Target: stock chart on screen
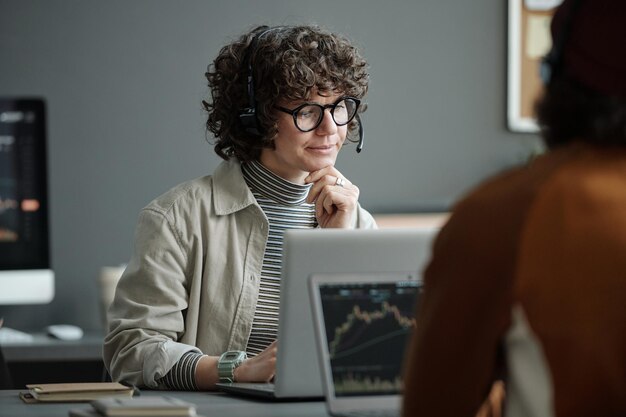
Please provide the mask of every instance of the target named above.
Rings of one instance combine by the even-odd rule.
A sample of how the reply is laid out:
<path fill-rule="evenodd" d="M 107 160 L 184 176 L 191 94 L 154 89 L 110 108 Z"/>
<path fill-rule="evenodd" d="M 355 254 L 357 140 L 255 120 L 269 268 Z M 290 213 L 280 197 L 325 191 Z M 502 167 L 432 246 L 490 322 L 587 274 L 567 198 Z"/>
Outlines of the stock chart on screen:
<path fill-rule="evenodd" d="M 401 368 L 403 355 L 411 333 L 415 326 L 414 314 L 418 297 L 421 291 L 421 285 L 413 280 L 392 283 L 330 284 L 320 287 L 320 292 L 330 359 L 336 396 L 368 395 L 374 393 L 399 393 L 402 389 Z"/>

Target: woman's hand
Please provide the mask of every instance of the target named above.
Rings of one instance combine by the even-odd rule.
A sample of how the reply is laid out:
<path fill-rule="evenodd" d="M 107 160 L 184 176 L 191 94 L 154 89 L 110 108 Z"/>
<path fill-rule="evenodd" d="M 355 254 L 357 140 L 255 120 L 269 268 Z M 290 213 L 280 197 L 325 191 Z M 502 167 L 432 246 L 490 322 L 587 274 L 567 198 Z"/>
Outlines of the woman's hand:
<path fill-rule="evenodd" d="M 276 366 L 277 341 L 273 341 L 267 348 L 257 355 L 244 361 L 241 365 L 234 370 L 234 380 L 237 382 L 269 382 L 274 378 Z"/>
<path fill-rule="evenodd" d="M 504 403 L 506 395 L 504 382 L 500 380 L 493 382 L 491 390 L 487 398 L 481 406 L 475 417 L 501 417 L 504 413 L 503 414 Z"/>
<path fill-rule="evenodd" d="M 267 382 L 272 380 L 275 374 L 277 345 L 277 341 L 273 341 L 266 349 L 256 356 L 245 360 L 239 367 L 235 368 L 233 372 L 234 380 L 238 382 Z M 217 370 L 219 356 L 214 356 L 204 355 L 198 363 L 195 373 L 195 378 L 198 389 L 203 390 L 215 390 L 215 386 L 219 379 Z"/>
<path fill-rule="evenodd" d="M 311 172 L 305 179 L 305 183 L 313 183 L 307 198 L 307 203 L 315 203 L 316 218 L 321 228 L 350 228 L 360 192 L 358 188 L 348 180 L 333 166 L 328 166 L 317 171 Z"/>

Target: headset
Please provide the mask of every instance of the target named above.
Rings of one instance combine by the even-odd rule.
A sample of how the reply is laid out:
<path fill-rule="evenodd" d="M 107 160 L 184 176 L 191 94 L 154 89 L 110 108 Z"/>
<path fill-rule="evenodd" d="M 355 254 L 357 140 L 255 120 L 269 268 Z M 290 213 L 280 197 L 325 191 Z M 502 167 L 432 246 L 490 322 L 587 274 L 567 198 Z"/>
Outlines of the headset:
<path fill-rule="evenodd" d="M 245 53 L 243 62 L 245 67 L 247 68 L 247 89 L 246 94 L 248 98 L 248 106 L 240 110 L 238 115 L 241 123 L 247 133 L 256 136 L 262 136 L 261 128 L 258 121 L 256 113 L 256 101 L 254 89 L 254 81 L 252 63 L 252 57 L 256 49 L 259 39 L 264 35 L 273 30 L 278 30 L 282 27 L 271 28 L 267 26 L 263 26 L 261 31 L 253 37 Z"/>
<path fill-rule="evenodd" d="M 571 33 L 571 26 L 577 11 L 580 7 L 582 0 L 572 0 L 559 32 L 554 37 L 554 41 L 552 47 L 549 52 L 541 61 L 539 69 L 539 74 L 542 81 L 546 86 L 550 84 L 551 81 L 555 79 L 555 75 L 561 71 L 564 64 L 564 50 L 566 42 Z"/>
<path fill-rule="evenodd" d="M 252 64 L 252 58 L 256 51 L 257 45 L 260 39 L 269 32 L 286 30 L 290 26 L 278 26 L 274 27 L 262 26 L 259 32 L 254 36 L 246 50 L 243 61 L 243 65 L 247 68 L 246 87 L 246 94 L 248 98 L 248 106 L 239 110 L 238 117 L 245 131 L 250 134 L 256 136 L 262 136 L 262 129 L 257 119 L 256 101 L 254 87 L 254 80 Z M 362 150 L 364 145 L 364 133 L 363 126 L 358 112 L 355 116 L 358 124 L 359 140 L 355 151 L 359 154 Z"/>

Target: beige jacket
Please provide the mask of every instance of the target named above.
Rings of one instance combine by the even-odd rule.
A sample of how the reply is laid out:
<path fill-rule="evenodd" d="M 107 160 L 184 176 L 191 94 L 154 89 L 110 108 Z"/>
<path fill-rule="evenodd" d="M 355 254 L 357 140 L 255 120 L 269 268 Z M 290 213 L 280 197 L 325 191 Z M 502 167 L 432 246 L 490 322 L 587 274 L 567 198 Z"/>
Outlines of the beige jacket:
<path fill-rule="evenodd" d="M 213 174 L 178 185 L 152 202 L 140 212 L 135 239 L 134 253 L 117 287 L 114 300 L 108 312 L 109 332 L 104 341 L 103 354 L 105 364 L 113 380 L 122 380 L 141 386 L 165 388 L 157 382 L 173 367 L 185 352 L 194 351 L 216 356 L 230 349 L 245 350 L 252 324 L 259 288 L 261 270 L 269 226 L 268 221 L 245 182 L 238 162 L 232 160 L 221 164 Z M 357 228 L 376 228 L 373 217 L 359 205 L 353 226 Z"/>

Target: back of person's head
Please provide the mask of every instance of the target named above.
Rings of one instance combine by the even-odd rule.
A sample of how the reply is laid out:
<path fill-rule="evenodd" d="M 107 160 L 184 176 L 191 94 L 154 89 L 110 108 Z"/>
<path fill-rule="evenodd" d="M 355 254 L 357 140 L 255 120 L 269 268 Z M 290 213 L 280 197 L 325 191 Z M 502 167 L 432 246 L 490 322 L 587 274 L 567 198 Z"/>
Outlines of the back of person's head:
<path fill-rule="evenodd" d="M 234 157 L 243 162 L 258 159 L 263 148 L 273 148 L 277 131 L 277 120 L 274 109 L 279 101 L 315 100 L 310 94 L 314 91 L 324 95 L 337 93 L 361 99 L 368 90 L 369 77 L 367 63 L 348 39 L 315 26 L 280 26 L 274 27 L 260 26 L 244 34 L 237 40 L 223 47 L 205 74 L 211 91 L 212 101 L 204 105 L 208 112 L 207 129 L 216 137 L 215 152 L 224 159 Z M 242 123 L 240 115 L 247 108 L 253 111 L 254 129 L 250 129 Z M 353 120 L 348 126 L 348 139 L 356 141 L 358 126 Z M 367 106 L 362 104 L 358 112 L 364 111 Z M 252 81 L 250 86 L 248 81 L 250 75 Z"/>
<path fill-rule="evenodd" d="M 603 146 L 611 145 L 626 146 L 626 0 L 565 0 L 555 13 L 551 26 L 553 49 L 548 57 L 550 78 L 547 82 L 544 94 L 537 104 L 537 116 L 545 142 L 551 148 L 578 140 Z"/>

